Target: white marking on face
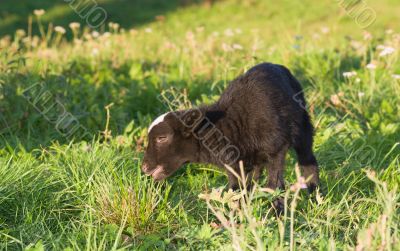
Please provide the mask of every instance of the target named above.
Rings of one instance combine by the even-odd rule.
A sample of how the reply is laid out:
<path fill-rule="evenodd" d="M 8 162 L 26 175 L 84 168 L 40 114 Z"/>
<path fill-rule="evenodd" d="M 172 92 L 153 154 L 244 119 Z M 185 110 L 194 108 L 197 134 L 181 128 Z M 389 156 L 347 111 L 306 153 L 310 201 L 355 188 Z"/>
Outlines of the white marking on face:
<path fill-rule="evenodd" d="M 155 126 L 164 121 L 165 116 L 170 112 L 166 112 L 168 113 L 165 113 L 161 115 L 152 122 L 148 129 L 148 133 L 150 133 L 151 129 Z"/>

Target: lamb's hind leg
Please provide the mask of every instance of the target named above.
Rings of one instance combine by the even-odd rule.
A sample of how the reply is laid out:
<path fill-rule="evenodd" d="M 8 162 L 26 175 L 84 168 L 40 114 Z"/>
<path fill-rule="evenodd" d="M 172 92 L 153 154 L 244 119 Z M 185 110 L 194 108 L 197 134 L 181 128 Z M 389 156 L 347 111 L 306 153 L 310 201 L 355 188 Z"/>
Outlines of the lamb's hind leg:
<path fill-rule="evenodd" d="M 311 193 L 318 187 L 319 183 L 319 170 L 317 161 L 314 155 L 312 150 L 313 140 L 313 129 L 307 115 L 305 120 L 304 125 L 302 129 L 302 133 L 296 140 L 294 147 L 297 157 L 299 166 L 300 166 L 302 176 L 307 180 L 307 187 L 309 192 Z"/>
<path fill-rule="evenodd" d="M 287 148 L 284 148 L 284 150 L 282 150 L 277 154 L 269 158 L 268 167 L 268 176 L 267 187 L 273 190 L 278 189 L 278 188 L 282 190 L 284 189 L 284 177 L 285 157 L 287 152 Z M 284 209 L 284 202 L 283 198 L 278 198 L 278 199 L 274 201 L 273 205 L 276 210 L 278 215 L 282 213 Z"/>

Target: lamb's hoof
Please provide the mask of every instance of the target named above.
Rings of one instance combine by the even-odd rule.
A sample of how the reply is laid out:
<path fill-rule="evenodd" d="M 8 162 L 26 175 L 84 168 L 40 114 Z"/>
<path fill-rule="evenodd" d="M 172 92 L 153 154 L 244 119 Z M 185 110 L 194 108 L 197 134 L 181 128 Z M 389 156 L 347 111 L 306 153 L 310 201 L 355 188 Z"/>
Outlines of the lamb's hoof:
<path fill-rule="evenodd" d="M 313 194 L 318 187 L 318 184 L 316 183 L 309 183 L 311 184 L 307 184 L 307 187 L 309 194 Z"/>
<path fill-rule="evenodd" d="M 280 198 L 276 199 L 273 203 L 273 207 L 275 211 L 277 217 L 281 217 L 279 216 L 283 215 L 284 211 L 284 200 L 283 198 Z"/>
<path fill-rule="evenodd" d="M 315 197 L 313 196 L 317 193 L 317 189 L 319 194 L 324 196 L 328 193 L 327 188 L 319 183 L 310 183 L 312 184 L 307 184 L 307 189 L 310 196 Z"/>

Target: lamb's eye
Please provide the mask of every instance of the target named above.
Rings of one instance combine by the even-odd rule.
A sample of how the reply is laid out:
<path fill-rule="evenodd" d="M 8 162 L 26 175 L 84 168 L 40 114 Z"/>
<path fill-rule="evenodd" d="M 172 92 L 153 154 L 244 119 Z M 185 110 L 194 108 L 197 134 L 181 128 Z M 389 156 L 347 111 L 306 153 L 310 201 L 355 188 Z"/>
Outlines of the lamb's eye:
<path fill-rule="evenodd" d="M 156 138 L 156 142 L 159 143 L 163 143 L 167 141 L 167 137 L 165 136 L 160 136 Z"/>

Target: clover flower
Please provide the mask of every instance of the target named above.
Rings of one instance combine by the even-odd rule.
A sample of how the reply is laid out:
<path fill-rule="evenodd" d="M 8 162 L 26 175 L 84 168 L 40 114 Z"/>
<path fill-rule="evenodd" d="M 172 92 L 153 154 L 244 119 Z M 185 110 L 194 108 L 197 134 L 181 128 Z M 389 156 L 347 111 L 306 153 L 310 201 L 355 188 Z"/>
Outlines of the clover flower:
<path fill-rule="evenodd" d="M 364 40 L 371 40 L 373 38 L 372 34 L 366 31 L 364 31 L 363 36 Z"/>
<path fill-rule="evenodd" d="M 371 62 L 370 63 L 366 65 L 366 68 L 370 70 L 373 70 L 377 68 L 376 64 L 375 64 Z"/>
<path fill-rule="evenodd" d="M 395 49 L 391 47 L 387 47 L 389 46 L 383 48 L 383 49 L 379 54 L 380 57 L 383 57 L 394 53 L 395 51 Z"/>
<path fill-rule="evenodd" d="M 290 186 L 290 190 L 293 192 L 297 190 L 304 189 L 308 188 L 307 187 L 305 178 L 303 176 L 299 176 L 301 177 L 298 177 L 298 179 L 296 183 Z"/>

